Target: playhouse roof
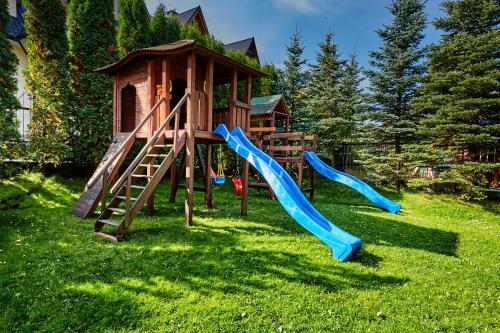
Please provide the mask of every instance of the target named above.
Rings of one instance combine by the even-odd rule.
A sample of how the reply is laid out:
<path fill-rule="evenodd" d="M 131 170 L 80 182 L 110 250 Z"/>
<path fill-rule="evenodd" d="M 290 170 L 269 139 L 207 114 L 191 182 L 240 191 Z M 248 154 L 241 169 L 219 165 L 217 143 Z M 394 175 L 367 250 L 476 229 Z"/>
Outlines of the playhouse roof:
<path fill-rule="evenodd" d="M 284 99 L 283 95 L 279 94 L 280 95 L 273 95 L 267 96 L 255 97 L 251 99 L 251 115 L 263 115 L 270 114 L 276 110 L 279 105 L 279 113 L 288 113 L 288 111 Z"/>
<path fill-rule="evenodd" d="M 188 52 L 189 51 L 194 50 L 203 55 L 212 57 L 219 63 L 235 67 L 242 72 L 251 74 L 255 78 L 266 76 L 267 74 L 255 68 L 249 66 L 210 49 L 200 44 L 194 40 L 181 40 L 176 42 L 152 47 L 135 50 L 129 53 L 117 62 L 95 70 L 105 73 L 112 74 L 135 59 L 139 57 L 151 55 L 176 55 Z"/>

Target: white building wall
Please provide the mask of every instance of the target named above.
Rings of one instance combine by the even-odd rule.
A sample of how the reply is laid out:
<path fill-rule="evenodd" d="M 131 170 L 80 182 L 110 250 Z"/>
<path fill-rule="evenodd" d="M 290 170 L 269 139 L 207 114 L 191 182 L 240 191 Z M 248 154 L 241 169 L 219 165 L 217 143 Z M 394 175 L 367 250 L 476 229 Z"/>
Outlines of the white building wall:
<path fill-rule="evenodd" d="M 14 16 L 15 17 L 17 13 L 16 6 L 16 0 L 8 0 L 8 11 L 10 16 Z"/>
<path fill-rule="evenodd" d="M 23 72 L 27 65 L 27 57 L 22 47 L 18 42 L 10 41 L 12 48 L 13 53 L 17 56 L 18 62 L 16 77 L 17 81 L 17 91 L 16 95 L 18 98 L 22 107 L 23 108 L 16 112 L 19 122 L 19 132 L 24 139 L 28 133 L 28 126 L 31 119 L 31 114 L 29 110 L 32 106 L 30 96 L 26 93 L 25 88 L 25 83 L 23 75 Z"/>

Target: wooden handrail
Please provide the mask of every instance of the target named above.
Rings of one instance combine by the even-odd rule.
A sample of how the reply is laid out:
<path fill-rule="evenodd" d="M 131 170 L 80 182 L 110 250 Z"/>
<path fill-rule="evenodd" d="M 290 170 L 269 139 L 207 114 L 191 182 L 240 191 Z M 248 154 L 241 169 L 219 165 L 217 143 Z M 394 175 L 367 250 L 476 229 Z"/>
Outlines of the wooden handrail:
<path fill-rule="evenodd" d="M 161 103 L 166 101 L 165 97 L 161 97 L 163 98 L 159 99 L 146 116 L 134 130 L 127 138 L 124 143 L 110 159 L 108 159 L 106 163 L 101 167 L 99 171 L 96 171 L 87 184 L 87 188 L 92 187 L 99 178 L 103 175 L 104 171 L 108 169 L 110 165 L 114 162 L 125 148 L 136 135 L 139 131 L 146 123 L 150 119 L 154 112 L 161 104 Z"/>
<path fill-rule="evenodd" d="M 142 160 L 151 146 L 154 144 L 160 135 L 174 116 L 176 117 L 175 121 L 174 142 L 174 146 L 175 148 L 176 138 L 178 136 L 179 118 L 178 116 L 180 109 L 187 99 L 190 94 L 186 92 L 182 98 L 170 113 L 168 117 L 164 120 L 158 129 L 151 138 L 141 150 L 136 157 L 118 180 L 111 189 L 111 194 L 115 195 L 118 189 L 122 186 L 123 182 L 127 179 L 128 174 L 132 172 Z"/>
<path fill-rule="evenodd" d="M 238 101 L 234 101 L 234 103 L 233 103 L 235 106 L 250 110 L 251 108 L 251 106 L 249 104 Z"/>

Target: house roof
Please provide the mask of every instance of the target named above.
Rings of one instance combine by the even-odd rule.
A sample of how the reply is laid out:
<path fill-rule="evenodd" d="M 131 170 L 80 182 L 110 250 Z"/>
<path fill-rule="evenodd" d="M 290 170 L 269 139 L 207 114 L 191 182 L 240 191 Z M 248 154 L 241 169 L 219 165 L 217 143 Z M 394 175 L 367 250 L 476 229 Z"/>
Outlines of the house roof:
<path fill-rule="evenodd" d="M 227 44 L 224 45 L 224 46 L 225 51 L 241 51 L 248 55 L 249 56 L 257 59 L 258 61 L 258 55 L 256 47 L 256 45 L 254 37 L 251 37 L 246 39 Z"/>
<path fill-rule="evenodd" d="M 201 7 L 199 6 L 188 10 L 181 13 L 176 13 L 176 17 L 179 23 L 183 24 L 187 24 L 190 23 L 193 18 L 198 10 L 201 10 Z"/>
<path fill-rule="evenodd" d="M 27 36 L 24 26 L 24 22 L 23 15 L 25 11 L 24 7 L 21 6 L 19 2 L 17 2 L 16 17 L 10 16 L 10 20 L 7 26 L 6 32 L 7 38 L 12 40 L 19 41 Z"/>
<path fill-rule="evenodd" d="M 283 95 L 279 94 L 280 95 L 273 95 L 267 96 L 255 97 L 251 99 L 251 115 L 261 115 L 270 114 L 276 110 L 276 108 L 281 101 L 284 105 L 284 110 L 287 114 L 288 112 L 285 104 Z"/>
<path fill-rule="evenodd" d="M 191 50 L 196 50 L 200 51 L 205 55 L 212 56 L 220 63 L 236 67 L 240 70 L 250 74 L 256 78 L 266 76 L 267 74 L 257 69 L 230 58 L 208 48 L 200 44 L 194 40 L 181 40 L 176 42 L 152 47 L 135 50 L 129 53 L 117 62 L 95 70 L 101 72 L 110 74 L 115 72 L 120 68 L 139 56 L 148 55 L 162 55 L 177 54 Z"/>

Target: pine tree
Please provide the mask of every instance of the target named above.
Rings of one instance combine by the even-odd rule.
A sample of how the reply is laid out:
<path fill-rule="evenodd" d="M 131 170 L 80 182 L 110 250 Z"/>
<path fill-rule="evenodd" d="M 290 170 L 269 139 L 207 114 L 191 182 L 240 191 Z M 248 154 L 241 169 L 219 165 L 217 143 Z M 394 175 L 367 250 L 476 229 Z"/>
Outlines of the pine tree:
<path fill-rule="evenodd" d="M 156 10 L 150 21 L 151 39 L 151 43 L 153 46 L 165 44 L 169 43 L 168 39 L 169 37 L 169 28 L 166 15 L 166 10 L 164 5 L 160 4 L 156 9 Z"/>
<path fill-rule="evenodd" d="M 71 82 L 77 108 L 74 124 L 75 137 L 72 143 L 73 151 L 73 158 L 77 165 L 84 167 L 94 167 L 104 154 L 111 140 L 112 132 L 112 112 L 113 80 L 108 76 L 94 72 L 95 69 L 115 61 L 117 57 L 116 48 L 115 23 L 113 10 L 113 0 L 72 0 L 70 4 L 68 24 L 70 49 L 71 73 Z"/>
<path fill-rule="evenodd" d="M 15 95 L 17 91 L 16 68 L 18 61 L 12 50 L 11 44 L 6 37 L 6 28 L 9 22 L 10 18 L 8 13 L 7 0 L 0 0 L 0 59 L 3 59 L 0 62 L 0 161 L 3 160 L 2 155 L 3 155 L 1 145 L 4 141 L 18 139 L 19 134 L 16 121 L 15 112 L 21 105 Z"/>
<path fill-rule="evenodd" d="M 421 62 L 424 51 L 420 44 L 424 36 L 423 31 L 425 25 L 424 2 L 420 0 L 395 0 L 389 8 L 393 18 L 392 23 L 376 31 L 383 43 L 377 52 L 370 52 L 372 70 L 366 71 L 370 80 L 370 110 L 366 112 L 364 132 L 365 138 L 371 145 L 371 149 L 365 153 L 369 174 L 379 181 L 400 187 L 405 185 L 407 173 L 405 169 L 403 146 L 413 140 L 417 122 L 410 111 L 410 103 L 416 94 L 417 85 L 425 69 Z"/>
<path fill-rule="evenodd" d="M 342 142 L 350 135 L 354 123 L 349 111 L 341 108 L 341 96 L 340 85 L 342 74 L 343 61 L 339 59 L 337 48 L 333 40 L 333 34 L 329 32 L 325 35 L 324 40 L 319 46 L 320 49 L 316 56 L 316 64 L 312 65 L 311 77 L 311 81 L 306 90 L 306 110 L 308 117 L 313 122 L 308 126 L 304 126 L 308 130 L 318 134 L 320 138 L 319 145 L 320 150 L 333 158 L 334 152 L 338 144 Z"/>
<path fill-rule="evenodd" d="M 150 17 L 146 6 L 143 0 L 121 0 L 119 3 L 119 16 L 117 41 L 119 53 L 123 56 L 134 50 L 151 46 L 151 37 L 149 25 Z"/>
<path fill-rule="evenodd" d="M 473 197 L 478 195 L 474 191 L 474 186 L 485 180 L 485 176 L 495 168 L 500 167 L 499 163 L 484 164 L 487 153 L 490 163 L 495 159 L 494 152 L 498 150 L 500 142 L 500 99 L 499 95 L 500 87 L 500 29 L 500 6 L 496 0 L 457 0 L 443 2 L 442 7 L 447 16 L 434 21 L 435 28 L 445 31 L 439 43 L 430 47 L 429 54 L 429 70 L 420 91 L 423 95 L 414 101 L 413 108 L 418 115 L 423 117 L 421 130 L 422 140 L 420 160 L 434 165 L 460 159 L 463 163 L 445 173 L 440 177 L 454 179 L 455 182 L 468 184 L 465 196 Z"/>
<path fill-rule="evenodd" d="M 290 37 L 290 44 L 286 46 L 287 54 L 287 58 L 284 62 L 285 67 L 284 74 L 284 93 L 288 106 L 291 118 L 290 124 L 292 131 L 298 131 L 303 130 L 305 121 L 303 106 L 304 91 L 307 81 L 307 76 L 304 70 L 307 61 L 302 58 L 303 55 L 304 47 L 301 43 L 302 36 L 298 30 Z"/>
<path fill-rule="evenodd" d="M 30 126 L 30 145 L 37 160 L 42 164 L 51 163 L 57 165 L 68 158 L 70 153 L 69 149 L 71 128 L 72 111 L 71 104 L 72 100 L 69 87 L 70 77 L 69 78 L 68 46 L 65 9 L 60 1 L 48 0 L 25 0 L 26 12 L 24 16 L 26 32 L 28 36 L 26 44 L 28 65 L 24 73 L 27 90 L 33 95 L 34 101 L 31 111 L 32 115 Z"/>

